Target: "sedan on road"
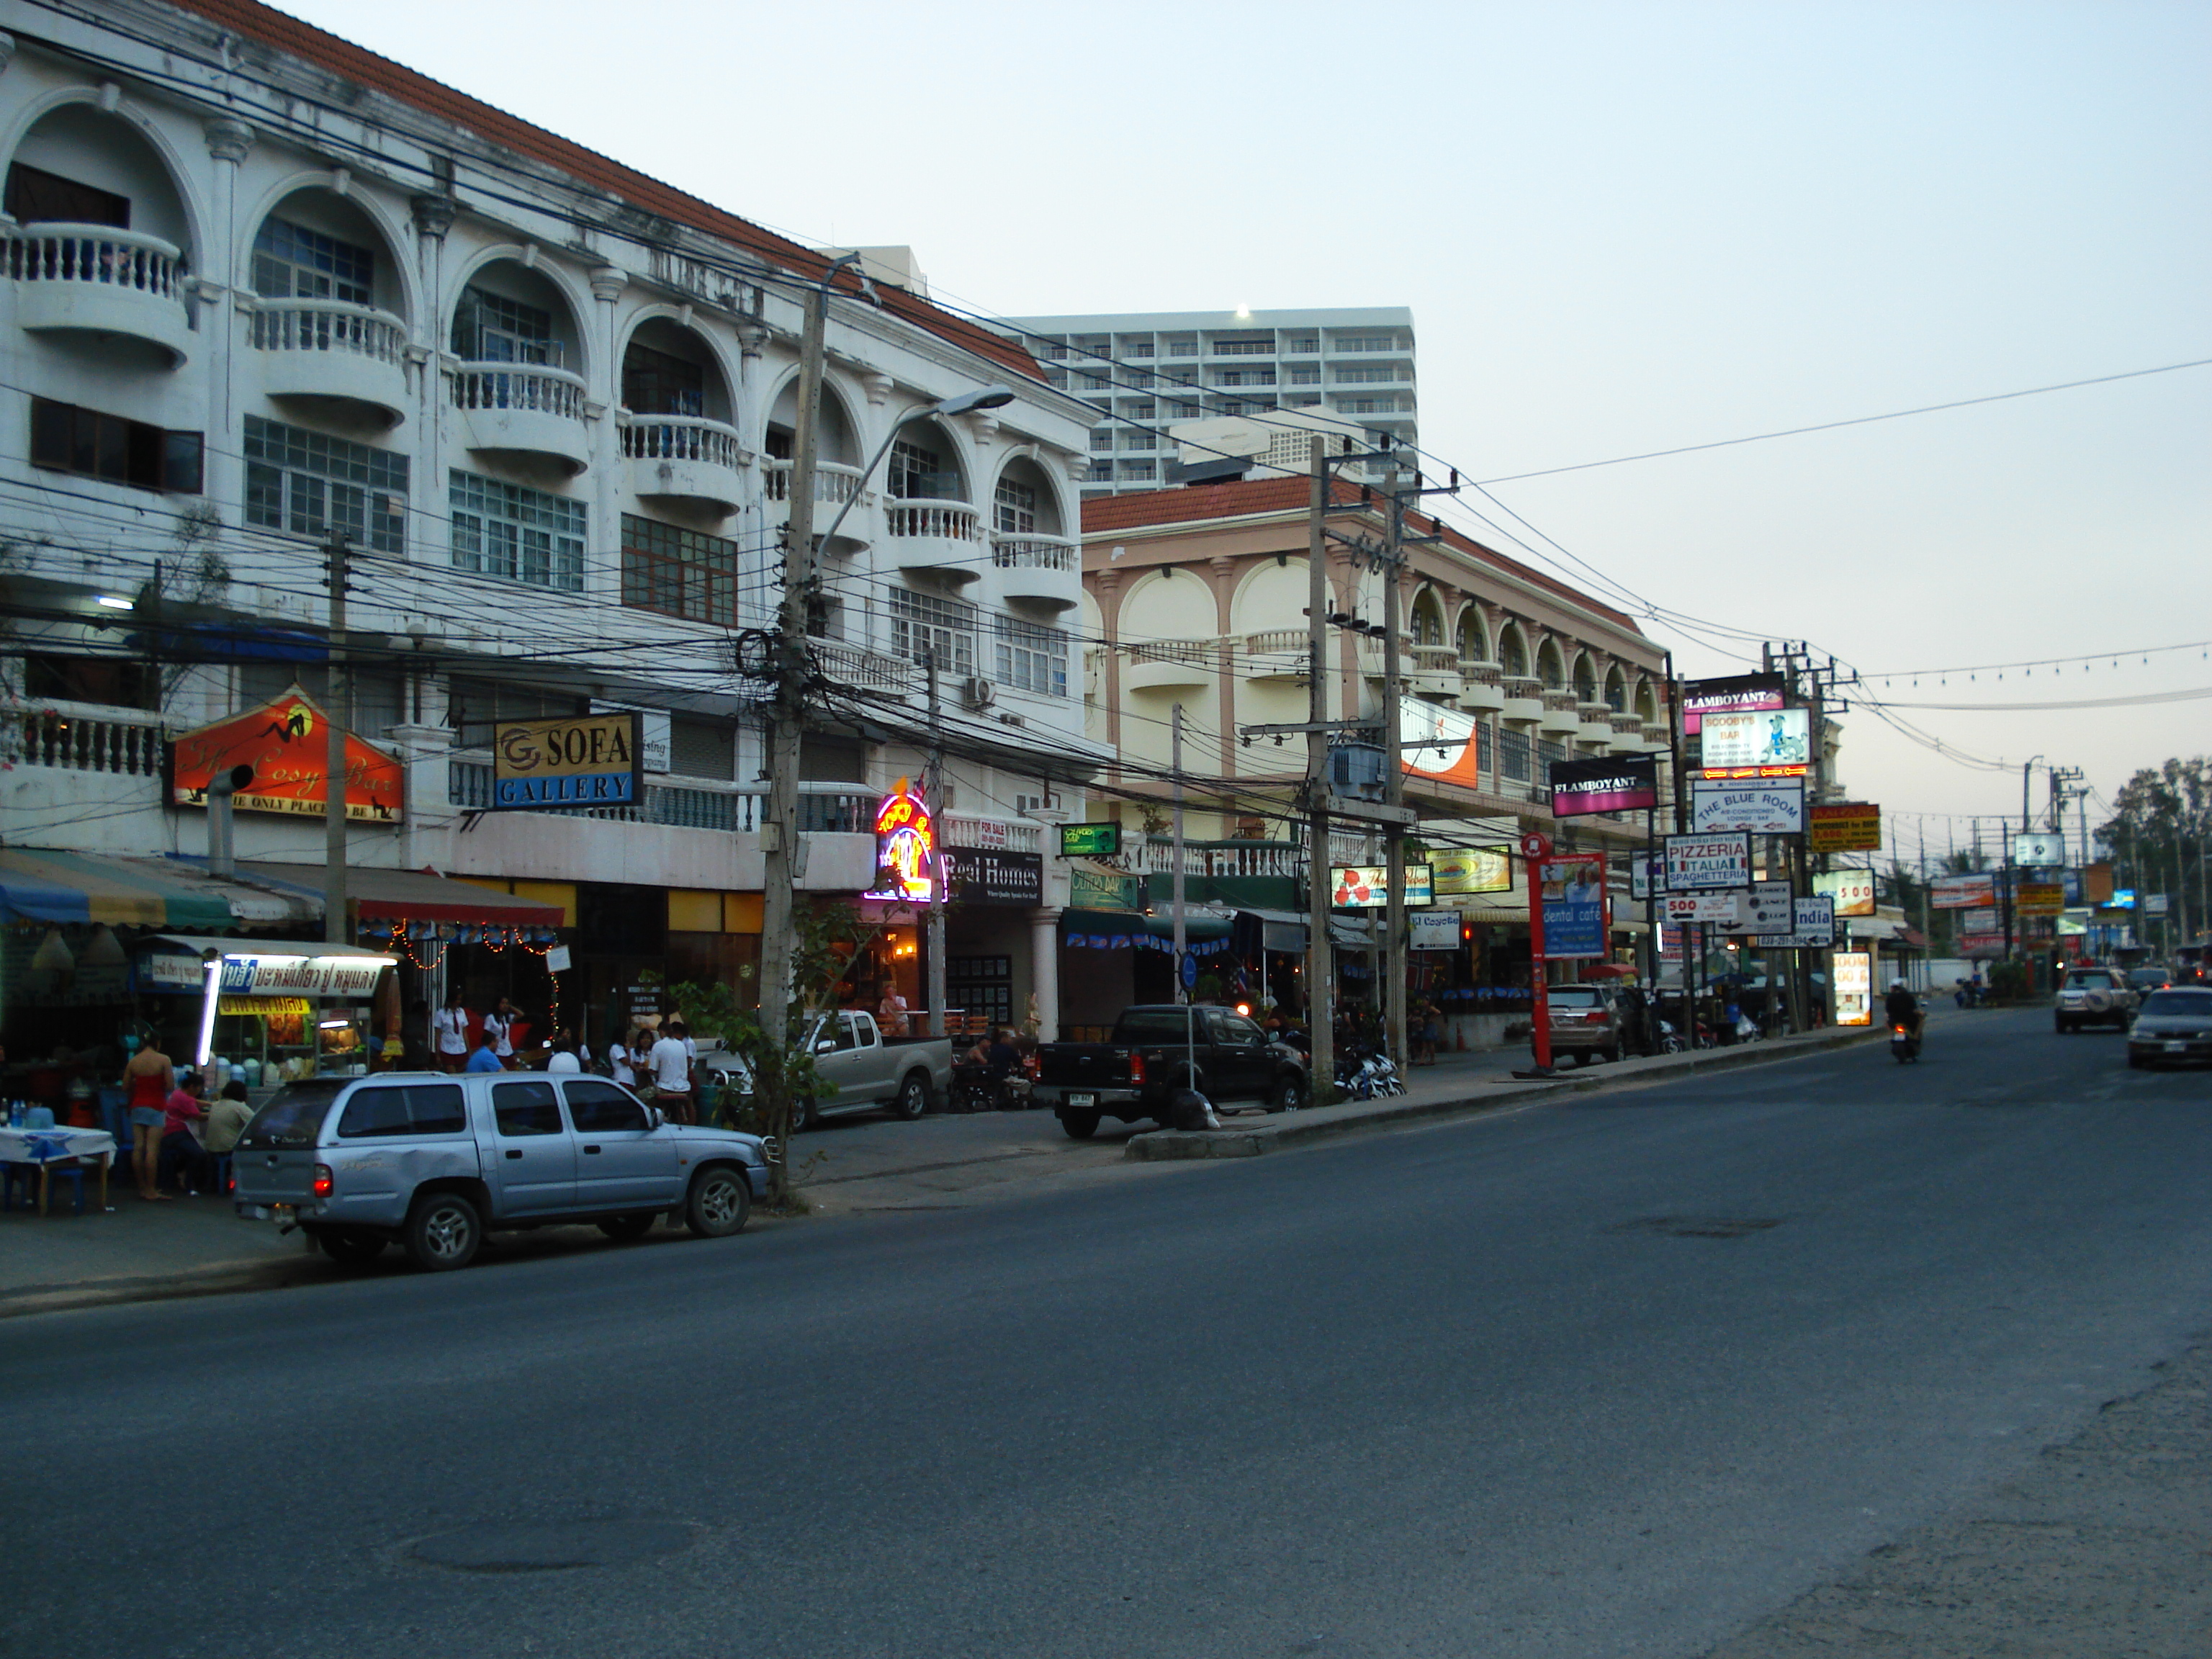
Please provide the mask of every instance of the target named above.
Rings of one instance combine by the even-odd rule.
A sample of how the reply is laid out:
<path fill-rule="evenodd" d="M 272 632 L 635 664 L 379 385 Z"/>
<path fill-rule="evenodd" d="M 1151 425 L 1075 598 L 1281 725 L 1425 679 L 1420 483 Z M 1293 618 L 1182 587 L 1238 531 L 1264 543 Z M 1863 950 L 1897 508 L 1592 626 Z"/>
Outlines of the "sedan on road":
<path fill-rule="evenodd" d="M 2128 1060 L 2130 1066 L 2140 1068 L 2160 1063 L 2212 1062 L 2212 988 L 2176 988 L 2157 991 L 2146 999 L 2128 1038 Z"/>

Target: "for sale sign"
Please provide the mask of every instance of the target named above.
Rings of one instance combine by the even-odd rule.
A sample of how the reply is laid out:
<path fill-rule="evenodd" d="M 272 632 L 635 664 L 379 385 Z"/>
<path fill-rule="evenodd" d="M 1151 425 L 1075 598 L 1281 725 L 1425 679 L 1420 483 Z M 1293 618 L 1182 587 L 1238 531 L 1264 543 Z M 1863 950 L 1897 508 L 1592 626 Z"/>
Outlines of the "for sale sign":
<path fill-rule="evenodd" d="M 1811 807 L 1809 849 L 1815 853 L 1829 853 L 1880 850 L 1883 842 L 1879 805 L 1863 803 L 1831 803 Z"/>
<path fill-rule="evenodd" d="M 1749 832 L 1734 831 L 1698 835 L 1671 836 L 1663 838 L 1667 890 L 1674 894 L 1749 888 L 1753 878 L 1751 838 Z"/>

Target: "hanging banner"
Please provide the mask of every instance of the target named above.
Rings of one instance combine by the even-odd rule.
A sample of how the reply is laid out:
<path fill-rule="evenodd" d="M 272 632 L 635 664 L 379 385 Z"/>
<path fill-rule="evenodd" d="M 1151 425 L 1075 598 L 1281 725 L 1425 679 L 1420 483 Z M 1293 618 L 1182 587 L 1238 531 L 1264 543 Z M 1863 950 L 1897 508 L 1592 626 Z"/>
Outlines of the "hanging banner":
<path fill-rule="evenodd" d="M 1832 898 L 1835 914 L 1845 916 L 1870 916 L 1875 914 L 1876 902 L 1875 879 L 1873 871 L 1845 870 L 1815 874 L 1812 881 L 1816 892 Z"/>
<path fill-rule="evenodd" d="M 1776 708 L 1760 713 L 1708 713 L 1703 720 L 1701 763 L 1705 778 L 1802 776 L 1809 770 L 1809 709 Z"/>
<path fill-rule="evenodd" d="M 1689 736 L 1701 733 L 1703 720 L 1707 714 L 1771 710 L 1784 708 L 1785 690 L 1784 676 L 1771 674 L 1752 674 L 1689 682 L 1682 687 L 1683 732 Z"/>
<path fill-rule="evenodd" d="M 1996 903 L 1995 876 L 1990 872 L 1942 877 L 1931 882 L 1929 902 L 1932 908 L 1945 909 L 1991 908 Z"/>
<path fill-rule="evenodd" d="M 234 809 L 324 817 L 328 754 L 327 716 L 296 684 L 274 701 L 179 737 L 168 745 L 170 798 L 173 805 L 205 806 L 209 781 L 241 764 L 253 768 L 253 781 L 232 797 Z M 398 758 L 349 734 L 345 740 L 344 814 L 349 820 L 398 823 L 404 793 L 404 770 Z"/>
<path fill-rule="evenodd" d="M 1604 759 L 1552 761 L 1548 765 L 1553 816 L 1563 817 L 1628 811 L 1642 811 L 1656 806 L 1659 801 L 1656 760 L 1650 755 Z"/>
<path fill-rule="evenodd" d="M 1883 842 L 1879 805 L 1859 803 L 1832 803 L 1813 805 L 1810 810 L 1808 850 L 1815 854 L 1880 850 Z"/>
<path fill-rule="evenodd" d="M 1510 847 L 1501 845 L 1494 847 L 1431 849 L 1429 854 L 1433 893 L 1437 896 L 1459 896 L 1511 891 L 1513 884 Z"/>
<path fill-rule="evenodd" d="M 1538 865 L 1543 909 L 1544 954 L 1547 959 L 1603 957 L 1608 956 L 1605 854 L 1553 854 L 1543 857 Z"/>
<path fill-rule="evenodd" d="M 1667 890 L 1678 894 L 1717 890 L 1747 889 L 1753 880 L 1750 834 L 1738 831 L 1703 835 L 1663 836 Z"/>
<path fill-rule="evenodd" d="M 493 733 L 494 781 L 492 805 L 494 811 L 547 807 L 635 805 L 643 801 L 640 714 L 628 711 L 602 713 L 583 717 L 495 723 Z"/>
<path fill-rule="evenodd" d="M 1838 1026 L 1867 1026 L 1872 1024 L 1873 957 L 1869 952 L 1843 951 L 1833 954 L 1832 972 L 1834 999 L 1834 1023 Z"/>
<path fill-rule="evenodd" d="M 1743 830 L 1759 834 L 1800 834 L 1805 828 L 1804 783 L 1802 778 L 1736 781 L 1693 778 L 1690 781 L 1691 829 L 1698 832 Z"/>

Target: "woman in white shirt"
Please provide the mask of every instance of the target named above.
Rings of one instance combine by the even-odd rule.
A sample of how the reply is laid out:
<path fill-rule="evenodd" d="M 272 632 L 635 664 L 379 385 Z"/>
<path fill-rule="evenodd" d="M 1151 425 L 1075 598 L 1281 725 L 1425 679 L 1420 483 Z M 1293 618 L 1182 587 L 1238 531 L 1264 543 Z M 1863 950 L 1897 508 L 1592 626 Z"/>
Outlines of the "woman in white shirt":
<path fill-rule="evenodd" d="M 457 1072 L 465 1065 L 469 1049 L 468 1035 L 469 1018 L 461 993 L 452 993 L 443 1007 L 433 1016 L 433 1036 L 438 1065 L 446 1071 Z"/>
<path fill-rule="evenodd" d="M 643 1062 L 639 1049 L 642 1047 L 639 1033 L 633 1031 L 624 1037 L 617 1038 L 611 1047 L 610 1056 L 613 1080 L 625 1087 L 635 1087 L 639 1080 L 638 1067 Z"/>
<path fill-rule="evenodd" d="M 504 1066 L 513 1061 L 514 1053 L 510 1035 L 512 1025 L 519 1016 L 509 999 L 501 996 L 492 1009 L 483 1017 L 482 1030 L 495 1036 L 494 1053 Z"/>

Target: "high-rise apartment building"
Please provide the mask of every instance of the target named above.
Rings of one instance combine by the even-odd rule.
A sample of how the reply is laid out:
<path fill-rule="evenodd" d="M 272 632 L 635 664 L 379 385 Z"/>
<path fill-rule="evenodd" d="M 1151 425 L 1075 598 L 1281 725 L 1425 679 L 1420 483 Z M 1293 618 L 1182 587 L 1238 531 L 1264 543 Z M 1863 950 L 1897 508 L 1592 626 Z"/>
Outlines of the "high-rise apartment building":
<path fill-rule="evenodd" d="M 1026 317 L 1006 319 L 1042 364 L 1052 385 L 1087 403 L 1096 411 L 1085 497 L 1158 489 L 1178 449 L 1167 431 L 1181 424 L 1224 416 L 1260 416 L 1281 410 L 1335 422 L 1364 446 L 1418 442 L 1414 325 L 1408 307 Z"/>

